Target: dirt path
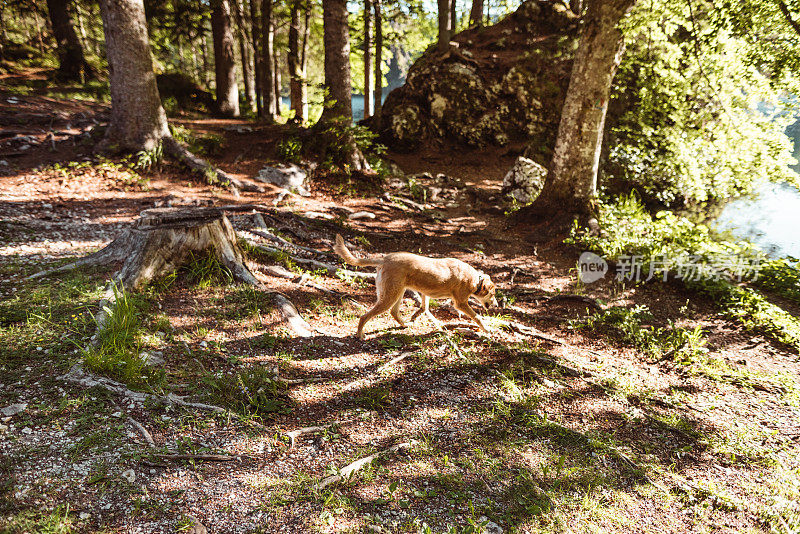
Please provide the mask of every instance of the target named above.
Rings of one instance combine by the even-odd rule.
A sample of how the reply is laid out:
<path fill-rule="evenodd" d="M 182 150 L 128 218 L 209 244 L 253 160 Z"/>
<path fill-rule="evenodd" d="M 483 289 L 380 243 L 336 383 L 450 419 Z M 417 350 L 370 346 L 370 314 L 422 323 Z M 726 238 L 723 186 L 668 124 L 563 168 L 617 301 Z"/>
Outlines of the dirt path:
<path fill-rule="evenodd" d="M 202 263 L 132 299 L 137 359 L 144 352 L 157 364 L 143 367 L 121 357 L 107 371 L 134 387 L 226 406 L 228 415 L 135 402 L 98 388 L 84 389 L 60 379 L 73 365 L 97 355 L 86 346 L 94 330 L 90 315 L 108 272 L 94 270 L 28 282 L 25 275 L 102 246 L 146 207 L 273 202 L 279 191 L 233 199 L 226 191 L 205 186 L 170 164 L 140 175 L 117 161 L 92 160 L 72 167 L 67 163 L 88 150 L 68 138 L 51 147 L 39 143 L 8 163 L 0 184 L 0 409 L 24 403 L 22 411 L 0 417 L 0 531 L 33 532 L 67 522 L 77 532 L 174 532 L 198 521 L 214 532 L 467 532 L 470 526 L 490 532 L 791 532 L 798 524 L 799 368 L 797 356 L 717 316 L 714 308 L 676 286 L 653 284 L 627 287 L 608 281 L 581 288 L 571 270 L 579 253 L 556 242 L 535 242 L 536 229 L 511 227 L 497 193 L 507 156 L 435 152 L 389 156 L 408 173 L 430 172 L 414 181 L 423 190 L 444 189 L 423 211 L 382 198 L 349 196 L 343 179 L 315 173 L 311 198 L 291 197 L 264 213 L 268 226 L 287 239 L 326 253 L 338 231 L 362 254 L 402 250 L 459 258 L 486 271 L 497 284 L 506 307 L 485 313 L 494 333 L 481 336 L 444 302 L 432 312 L 449 326 L 444 334 L 424 320 L 401 330 L 386 315 L 370 322 L 364 343 L 353 336 L 358 316 L 375 300 L 373 285 L 300 270 L 287 254 L 253 256 L 259 264 L 279 264 L 298 274 L 293 280 L 262 274 L 269 285 L 289 296 L 315 331 L 310 339 L 291 338 L 259 292 L 226 284 L 225 275 Z M 546 300 L 550 295 L 582 291 L 608 307 L 649 306 L 653 326 L 702 327 L 706 348 L 687 361 L 645 353 L 621 341 L 618 328 L 589 319 L 598 312 L 575 300 Z M 238 177 L 248 178 L 271 158 L 282 129 L 227 121 L 180 121 L 185 126 L 226 137 L 217 164 Z M 347 480 L 319 489 L 315 483 L 358 459 L 407 441 L 410 448 L 383 456 Z M 556 344 L 502 327 L 511 320 L 536 329 Z M 163 458 L 175 454 L 227 454 L 231 461 Z M 238 214 L 231 221 L 248 238 L 253 218 Z M 310 426 L 325 427 L 290 442 L 284 433 Z M 415 195 L 414 188 L 395 180 L 393 195 Z M 375 219 L 349 219 L 357 210 L 374 213 Z M 25 96 L 25 106 L 45 106 L 47 101 Z M 234 124 L 254 128 L 240 133 L 224 129 Z"/>

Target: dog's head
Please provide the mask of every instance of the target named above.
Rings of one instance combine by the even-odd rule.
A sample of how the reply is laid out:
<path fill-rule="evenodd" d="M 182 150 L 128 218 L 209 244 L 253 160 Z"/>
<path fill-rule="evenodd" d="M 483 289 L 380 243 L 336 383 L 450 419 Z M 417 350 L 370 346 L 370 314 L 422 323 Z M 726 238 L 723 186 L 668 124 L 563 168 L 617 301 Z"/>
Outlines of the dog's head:
<path fill-rule="evenodd" d="M 490 277 L 484 274 L 480 274 L 478 284 L 474 295 L 477 300 L 480 301 L 484 308 L 489 304 L 494 307 L 499 306 L 495 296 L 496 290 L 496 285 L 491 281 Z"/>

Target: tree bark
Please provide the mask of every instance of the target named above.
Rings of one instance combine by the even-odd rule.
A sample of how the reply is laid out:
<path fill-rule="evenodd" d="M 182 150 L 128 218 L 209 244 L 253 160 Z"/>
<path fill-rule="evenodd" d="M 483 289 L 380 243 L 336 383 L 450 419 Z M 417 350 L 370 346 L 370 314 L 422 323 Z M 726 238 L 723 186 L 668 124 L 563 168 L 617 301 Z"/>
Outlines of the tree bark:
<path fill-rule="evenodd" d="M 305 72 L 303 68 L 302 51 L 303 42 L 301 38 L 300 27 L 300 0 L 294 0 L 290 6 L 290 24 L 288 34 L 288 53 L 287 58 L 290 80 L 290 103 L 291 109 L 294 113 L 294 121 L 301 124 L 308 120 L 307 112 Z"/>
<path fill-rule="evenodd" d="M 217 109 L 220 115 L 227 117 L 238 117 L 240 113 L 239 106 L 238 90 L 236 80 L 234 40 L 231 24 L 231 16 L 229 0 L 214 0 L 211 21 L 214 46 L 216 93 Z"/>
<path fill-rule="evenodd" d="M 472 0 L 472 4 L 470 14 L 470 21 L 469 25 L 472 29 L 472 27 L 479 27 L 483 25 L 484 7 L 484 0 Z"/>
<path fill-rule="evenodd" d="M 84 82 L 87 79 L 94 78 L 95 74 L 93 70 L 86 62 L 81 44 L 73 26 L 68 10 L 68 0 L 47 0 L 47 4 L 53 33 L 56 43 L 56 49 L 59 62 L 58 77 L 65 80 Z"/>
<path fill-rule="evenodd" d="M 260 0 L 249 0 L 250 4 L 250 21 L 252 45 L 253 49 L 255 91 L 256 95 L 256 112 L 259 117 L 263 117 L 263 108 L 262 71 L 262 62 L 261 58 L 259 13 Z"/>
<path fill-rule="evenodd" d="M 590 211 L 597 191 L 597 178 L 605 119 L 612 80 L 620 61 L 624 47 L 623 37 L 617 25 L 636 0 L 598 0 L 590 4 L 585 27 L 577 49 L 550 167 L 550 172 L 541 195 L 531 207 L 533 211 L 541 212 Z"/>
<path fill-rule="evenodd" d="M 449 43 L 452 35 L 450 30 L 451 26 L 450 20 L 451 14 L 451 3 L 455 0 L 437 0 L 438 8 L 438 50 L 445 53 L 449 48 Z"/>
<path fill-rule="evenodd" d="M 169 136 L 166 116 L 160 101 L 154 73 L 142 0 L 100 0 L 101 13 L 106 39 L 106 49 L 110 76 L 111 116 L 104 144 L 132 152 L 154 149 L 164 137 Z"/>
<path fill-rule="evenodd" d="M 262 0 L 261 7 L 261 47 L 262 79 L 261 83 L 263 103 L 263 117 L 270 121 L 274 121 L 276 116 L 274 70 L 275 61 L 274 58 L 274 36 L 273 13 L 273 0 Z"/>
<path fill-rule="evenodd" d="M 383 82 L 382 65 L 383 39 L 381 5 L 381 0 L 373 0 L 375 23 L 375 53 L 374 76 L 375 83 L 374 98 L 374 113 L 378 114 L 382 106 L 382 86 Z"/>
<path fill-rule="evenodd" d="M 363 43 L 364 65 L 364 119 L 372 116 L 374 103 L 372 60 L 372 11 L 371 0 L 364 0 L 364 38 Z"/>
<path fill-rule="evenodd" d="M 274 84 L 275 98 L 276 116 L 281 116 L 281 111 L 282 101 L 281 99 L 282 85 L 280 63 L 281 53 L 276 48 L 274 56 Z"/>
<path fill-rule="evenodd" d="M 242 0 L 235 0 L 236 19 L 238 30 L 238 37 L 242 68 L 242 74 L 248 111 L 252 112 L 256 112 L 256 92 L 253 73 L 251 66 L 252 56 L 247 22 L 243 11 Z"/>
<path fill-rule="evenodd" d="M 450 14 L 449 27 L 451 38 L 456 33 L 457 15 L 457 0 L 450 0 Z"/>
<path fill-rule="evenodd" d="M 323 0 L 324 54 L 324 70 L 325 86 L 328 92 L 327 97 L 332 103 L 326 103 L 322 118 L 324 120 L 344 117 L 348 123 L 352 120 L 352 107 L 351 98 L 352 90 L 350 64 L 350 51 L 348 17 L 347 5 L 346 0 Z"/>

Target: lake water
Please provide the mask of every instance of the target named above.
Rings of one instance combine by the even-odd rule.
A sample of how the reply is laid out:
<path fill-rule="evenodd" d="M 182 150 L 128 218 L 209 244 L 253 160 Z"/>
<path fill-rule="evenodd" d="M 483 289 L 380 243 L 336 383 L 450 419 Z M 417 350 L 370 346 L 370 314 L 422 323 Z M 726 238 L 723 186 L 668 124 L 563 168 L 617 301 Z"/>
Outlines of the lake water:
<path fill-rule="evenodd" d="M 757 188 L 754 198 L 744 198 L 735 200 L 726 205 L 713 225 L 715 229 L 728 231 L 735 236 L 752 242 L 771 256 L 792 256 L 800 259 L 800 191 L 788 184 L 764 183 Z"/>

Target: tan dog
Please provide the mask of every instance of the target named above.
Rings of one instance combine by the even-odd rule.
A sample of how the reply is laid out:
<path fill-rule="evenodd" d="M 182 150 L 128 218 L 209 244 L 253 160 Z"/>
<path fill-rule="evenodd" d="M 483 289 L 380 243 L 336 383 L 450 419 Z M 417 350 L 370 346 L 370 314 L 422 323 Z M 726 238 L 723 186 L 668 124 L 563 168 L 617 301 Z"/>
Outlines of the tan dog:
<path fill-rule="evenodd" d="M 375 305 L 360 318 L 358 329 L 359 338 L 364 339 L 364 326 L 370 319 L 389 310 L 396 321 L 404 328 L 405 324 L 400 314 L 400 307 L 404 293 L 407 288 L 417 291 L 423 295 L 423 304 L 411 318 L 412 323 L 423 312 L 441 328 L 441 323 L 429 312 L 429 302 L 431 298 L 437 299 L 450 298 L 455 308 L 476 322 L 482 330 L 487 331 L 481 319 L 468 303 L 469 296 L 474 296 L 485 307 L 488 302 L 497 307 L 495 295 L 496 287 L 489 277 L 460 260 L 451 258 L 437 259 L 401 252 L 387 254 L 379 257 L 361 259 L 354 256 L 347 248 L 342 237 L 337 234 L 334 250 L 345 262 L 358 266 L 377 266 L 376 287 L 378 300 Z"/>

